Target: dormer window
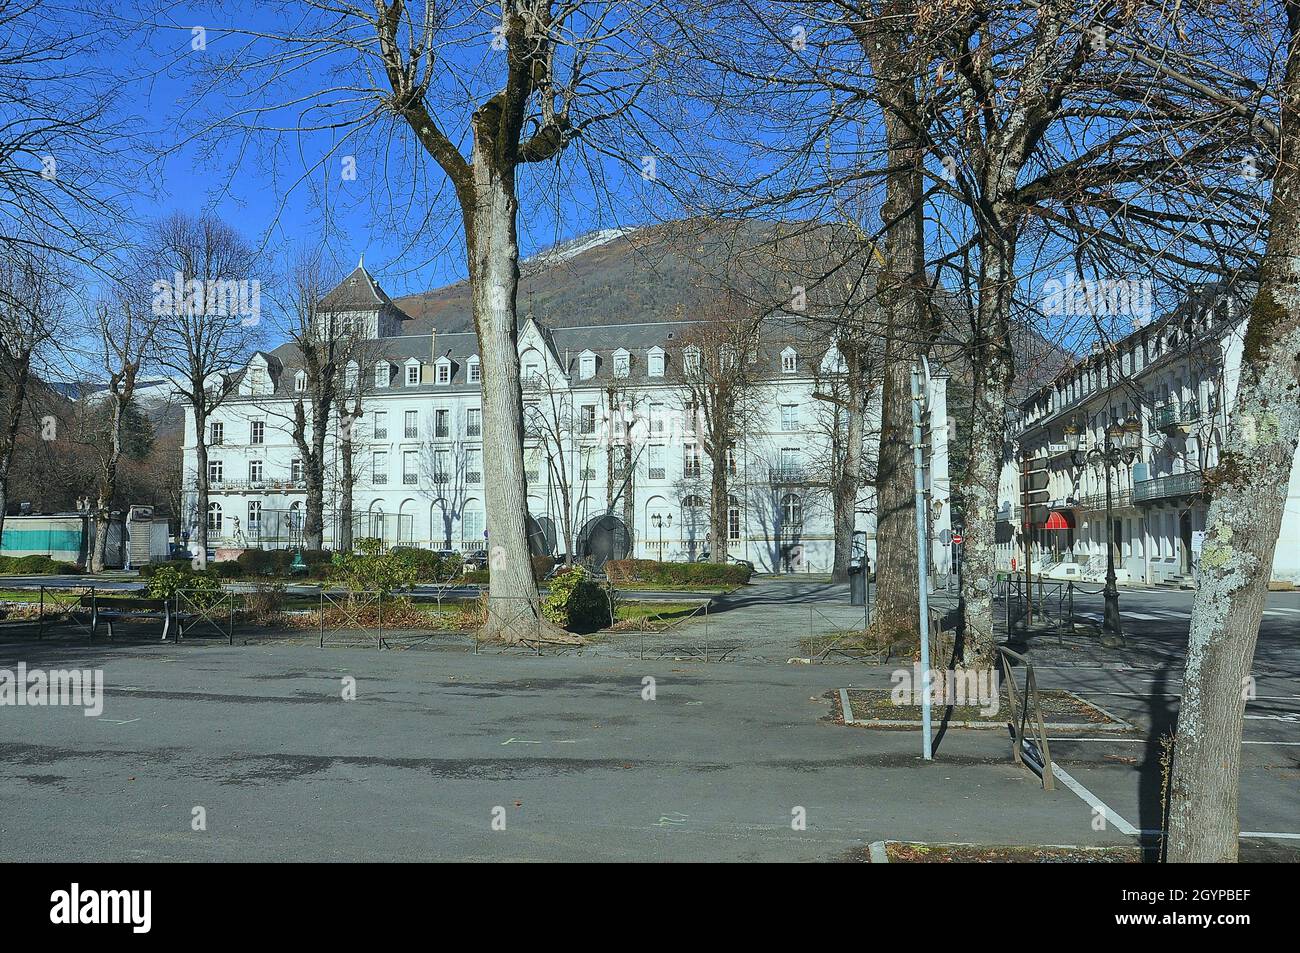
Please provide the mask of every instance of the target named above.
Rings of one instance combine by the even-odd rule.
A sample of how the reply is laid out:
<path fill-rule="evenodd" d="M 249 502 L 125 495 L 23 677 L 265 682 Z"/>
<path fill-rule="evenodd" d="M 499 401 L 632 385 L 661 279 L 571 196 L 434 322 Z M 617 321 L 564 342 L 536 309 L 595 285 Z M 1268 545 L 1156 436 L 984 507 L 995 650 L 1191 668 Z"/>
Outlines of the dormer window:
<path fill-rule="evenodd" d="M 405 367 L 405 386 L 416 386 L 420 383 L 421 373 L 421 364 L 416 360 L 408 361 Z"/>
<path fill-rule="evenodd" d="M 470 358 L 468 362 L 467 371 L 468 379 L 469 383 L 481 383 L 481 364 L 479 358 L 475 356 Z"/>
<path fill-rule="evenodd" d="M 699 371 L 701 360 L 701 351 L 696 345 L 690 345 L 683 351 L 683 363 L 684 369 L 688 372 L 695 373 Z"/>
<path fill-rule="evenodd" d="M 442 357 L 437 361 L 435 371 L 435 380 L 438 385 L 446 385 L 450 384 L 452 376 L 452 363 L 450 359 L 446 357 Z"/>
<path fill-rule="evenodd" d="M 665 355 L 663 349 L 657 346 L 649 350 L 647 364 L 648 370 L 647 372 L 649 377 L 664 377 Z"/>
<path fill-rule="evenodd" d="M 348 392 L 355 391 L 357 387 L 359 378 L 359 370 L 358 365 L 354 362 L 348 362 L 345 372 L 345 387 Z"/>
<path fill-rule="evenodd" d="M 307 375 L 304 370 L 300 370 L 295 374 L 294 383 L 294 390 L 298 393 L 304 393 L 307 389 Z"/>
<path fill-rule="evenodd" d="M 797 368 L 797 353 L 793 347 L 787 347 L 781 353 L 781 368 L 783 373 L 795 373 Z"/>
<path fill-rule="evenodd" d="M 375 373 L 374 382 L 375 386 L 380 388 L 387 387 L 390 381 L 390 366 L 386 361 L 378 363 L 375 367 Z"/>
<path fill-rule="evenodd" d="M 588 351 L 579 356 L 579 377 L 583 380 L 588 380 L 595 376 L 597 360 L 595 353 Z"/>
<path fill-rule="evenodd" d="M 614 353 L 613 357 L 614 365 L 614 376 L 618 378 L 627 378 L 630 374 L 630 362 L 631 358 L 630 353 L 625 350 L 621 349 Z"/>

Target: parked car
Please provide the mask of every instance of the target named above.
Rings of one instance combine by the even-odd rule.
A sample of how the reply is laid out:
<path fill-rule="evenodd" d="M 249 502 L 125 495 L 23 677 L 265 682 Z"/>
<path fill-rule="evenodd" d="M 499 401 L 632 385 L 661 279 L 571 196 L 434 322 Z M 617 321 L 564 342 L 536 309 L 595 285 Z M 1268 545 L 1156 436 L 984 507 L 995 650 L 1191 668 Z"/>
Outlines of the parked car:
<path fill-rule="evenodd" d="M 752 572 L 756 571 L 754 564 L 751 561 L 736 557 L 728 553 L 723 561 L 727 564 L 733 564 L 743 566 L 747 568 Z M 700 552 L 695 561 L 705 563 L 713 561 L 707 548 Z"/>

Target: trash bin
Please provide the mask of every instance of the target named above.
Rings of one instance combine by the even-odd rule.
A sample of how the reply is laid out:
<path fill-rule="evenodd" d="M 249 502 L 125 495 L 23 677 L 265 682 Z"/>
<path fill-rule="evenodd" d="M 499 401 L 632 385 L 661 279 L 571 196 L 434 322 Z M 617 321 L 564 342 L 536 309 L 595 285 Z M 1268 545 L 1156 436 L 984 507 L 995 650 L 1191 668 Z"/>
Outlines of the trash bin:
<path fill-rule="evenodd" d="M 865 571 L 865 560 L 851 560 L 849 567 L 849 578 L 850 604 L 854 606 L 864 606 L 866 601 L 866 585 L 867 575 Z"/>

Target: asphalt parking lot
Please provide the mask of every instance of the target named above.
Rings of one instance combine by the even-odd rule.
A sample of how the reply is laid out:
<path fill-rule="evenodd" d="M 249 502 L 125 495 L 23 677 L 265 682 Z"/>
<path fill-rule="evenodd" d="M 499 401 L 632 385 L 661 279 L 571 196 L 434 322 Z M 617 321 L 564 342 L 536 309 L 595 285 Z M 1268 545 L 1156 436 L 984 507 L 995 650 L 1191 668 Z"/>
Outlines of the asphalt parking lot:
<path fill-rule="evenodd" d="M 105 704 L 97 719 L 69 707 L 1 707 L 0 858 L 11 860 L 861 860 L 871 841 L 888 839 L 985 843 L 1121 844 L 1159 826 L 1157 742 L 1176 710 L 1182 667 L 1165 657 L 1173 639 L 1131 637 L 1132 648 L 1103 655 L 1081 638 L 1035 647 L 1041 687 L 1069 689 L 1134 724 L 1132 733 L 1052 737 L 1053 756 L 1075 784 L 1045 793 L 1036 778 L 1011 764 L 1004 731 L 948 730 L 930 764 L 921 761 L 919 732 L 873 731 L 833 724 L 828 693 L 843 687 L 889 687 L 891 668 L 636 658 L 597 653 L 551 657 L 414 649 L 403 651 L 203 641 L 161 645 L 152 640 L 91 645 L 73 636 L 36 641 L 12 624 L 0 631 L 0 667 L 99 667 L 105 675 Z M 1295 632 L 1282 613 L 1262 632 L 1258 697 L 1247 708 L 1240 808 L 1248 858 L 1300 860 L 1300 683 Z M 783 591 L 772 589 L 740 610 L 770 616 Z M 1095 804 L 1104 804 L 1105 828 L 1094 829 Z M 353 679 L 355 701 L 343 696 Z"/>

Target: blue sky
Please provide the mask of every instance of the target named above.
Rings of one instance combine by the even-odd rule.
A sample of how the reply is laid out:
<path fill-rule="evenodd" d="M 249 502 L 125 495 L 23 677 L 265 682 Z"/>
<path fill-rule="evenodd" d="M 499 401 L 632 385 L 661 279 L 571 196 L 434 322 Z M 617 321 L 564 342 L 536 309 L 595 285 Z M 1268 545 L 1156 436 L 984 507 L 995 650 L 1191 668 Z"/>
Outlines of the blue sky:
<path fill-rule="evenodd" d="M 115 41 L 103 44 L 101 67 L 119 90 L 118 112 L 136 124 L 143 140 L 159 151 L 126 204 L 138 226 L 176 210 L 192 213 L 211 211 L 263 246 L 270 261 L 322 240 L 325 213 L 334 222 L 326 251 L 341 271 L 354 266 L 361 254 L 394 296 L 440 286 L 465 276 L 463 240 L 457 208 L 437 165 L 414 145 L 414 136 L 406 126 L 382 122 L 360 141 L 340 142 L 339 134 L 320 131 L 294 137 L 261 132 L 242 140 L 229 129 L 192 138 L 194 129 L 249 103 L 284 102 L 330 86 L 326 65 L 349 65 L 346 58 L 321 61 L 287 75 L 268 66 L 251 75 L 248 85 L 212 81 L 203 71 L 227 61 L 251 63 L 286 48 L 283 44 L 249 39 L 249 33 L 293 31 L 292 15 L 261 3 L 168 4 L 158 20 L 145 24 L 125 13 L 114 25 Z M 646 222 L 651 216 L 643 183 L 609 160 L 594 160 L 601 174 L 612 177 L 613 189 L 594 190 L 584 168 L 591 157 L 570 149 L 560 163 L 526 169 L 521 197 L 521 244 L 524 255 L 595 228 Z M 483 29 L 463 30 L 462 45 L 447 54 L 472 76 L 483 71 L 476 98 L 495 86 L 497 72 L 471 42 Z M 283 110 L 267 113 L 268 125 L 283 125 L 301 116 Z M 463 128 L 465 115 L 447 114 L 447 129 Z M 659 215 L 674 216 L 670 207 L 659 205 Z M 355 178 L 344 175 L 350 157 Z M 273 80 L 259 92 L 259 80 Z"/>

